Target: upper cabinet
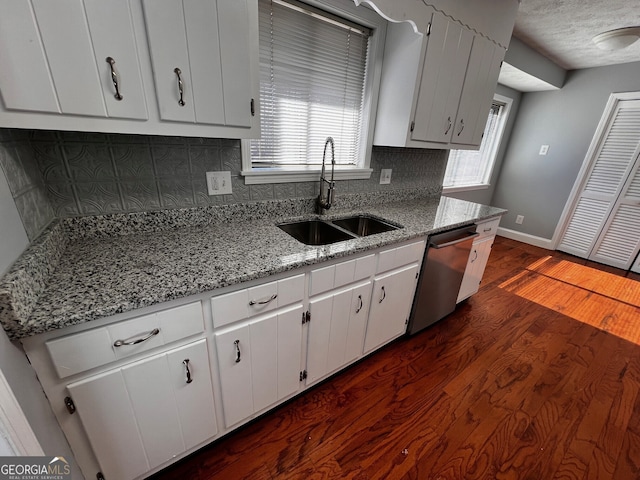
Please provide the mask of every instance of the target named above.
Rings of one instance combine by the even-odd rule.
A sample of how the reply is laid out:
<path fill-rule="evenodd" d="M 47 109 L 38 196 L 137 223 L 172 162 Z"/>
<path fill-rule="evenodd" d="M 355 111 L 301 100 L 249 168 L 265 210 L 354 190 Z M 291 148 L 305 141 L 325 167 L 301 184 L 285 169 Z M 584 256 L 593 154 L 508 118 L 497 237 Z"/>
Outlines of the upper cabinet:
<path fill-rule="evenodd" d="M 250 50 L 250 37 L 247 28 L 240 28 L 249 16 L 247 1 L 209 0 L 143 0 L 145 21 L 151 54 L 160 117 L 164 120 L 247 127 L 251 127 L 252 96 Z"/>
<path fill-rule="evenodd" d="M 259 137 L 258 98 L 258 49 L 257 0 L 56 0 L 0 0 L 0 57 L 3 67 L 0 71 L 0 127 L 34 128 L 124 133 L 245 138 Z"/>
<path fill-rule="evenodd" d="M 85 116 L 142 119 L 148 118 L 131 17 L 127 0 L 114 0 L 107 3 L 99 0 L 63 0 L 52 2 L 45 0 L 20 1 L 2 0 L 0 4 L 4 13 L 0 19 L 0 52 L 3 67 L 0 76 L 0 89 L 5 108 L 9 110 L 45 112 Z M 117 91 L 115 86 L 125 78 L 126 92 Z"/>
<path fill-rule="evenodd" d="M 506 51 L 505 38 L 508 43 L 518 6 L 517 0 L 485 1 L 462 4 L 457 1 L 433 6 L 416 1 L 392 2 L 385 0 L 363 0 L 392 22 L 388 25 L 374 140 L 376 145 L 436 148 L 476 148 L 480 145 L 502 60 Z M 492 13 L 504 23 L 490 20 Z"/>

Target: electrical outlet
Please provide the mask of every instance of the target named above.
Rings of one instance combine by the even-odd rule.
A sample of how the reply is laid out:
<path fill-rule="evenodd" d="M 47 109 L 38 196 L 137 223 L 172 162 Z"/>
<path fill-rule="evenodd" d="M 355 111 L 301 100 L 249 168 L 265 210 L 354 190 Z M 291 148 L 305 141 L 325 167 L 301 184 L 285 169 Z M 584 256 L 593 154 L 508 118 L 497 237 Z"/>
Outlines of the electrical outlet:
<path fill-rule="evenodd" d="M 524 216 L 522 215 L 517 215 L 515 222 L 517 224 L 523 224 L 524 218 Z"/>
<path fill-rule="evenodd" d="M 209 196 L 210 195 L 232 194 L 231 175 L 231 171 L 217 171 L 215 172 L 206 172 L 206 176 L 208 191 Z"/>
<path fill-rule="evenodd" d="M 391 179 L 392 169 L 382 169 L 381 171 L 379 184 L 389 184 L 391 183 Z"/>
<path fill-rule="evenodd" d="M 539 152 L 539 155 L 547 155 L 547 153 L 549 149 L 549 145 L 541 145 Z"/>

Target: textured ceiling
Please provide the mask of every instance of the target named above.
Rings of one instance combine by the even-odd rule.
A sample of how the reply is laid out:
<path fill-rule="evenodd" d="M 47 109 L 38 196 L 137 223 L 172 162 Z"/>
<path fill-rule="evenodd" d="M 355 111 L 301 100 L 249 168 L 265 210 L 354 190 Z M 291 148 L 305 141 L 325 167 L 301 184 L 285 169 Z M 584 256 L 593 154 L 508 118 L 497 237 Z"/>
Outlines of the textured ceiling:
<path fill-rule="evenodd" d="M 624 49 L 616 51 L 604 51 L 595 46 L 591 40 L 593 36 L 604 31 L 630 26 L 640 26 L 640 0 L 521 0 L 513 35 L 560 66 L 568 70 L 640 61 L 640 41 Z"/>

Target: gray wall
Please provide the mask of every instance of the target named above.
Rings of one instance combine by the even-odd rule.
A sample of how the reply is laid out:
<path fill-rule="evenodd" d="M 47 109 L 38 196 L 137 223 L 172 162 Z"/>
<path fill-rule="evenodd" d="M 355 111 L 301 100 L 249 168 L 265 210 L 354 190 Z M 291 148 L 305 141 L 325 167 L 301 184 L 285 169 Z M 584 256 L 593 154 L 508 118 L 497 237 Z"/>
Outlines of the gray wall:
<path fill-rule="evenodd" d="M 0 147 L 4 153 L 1 157 L 15 201 L 31 240 L 55 217 L 129 212 L 287 198 L 311 198 L 318 193 L 318 181 L 247 186 L 240 175 L 241 165 L 240 142 L 236 140 L 42 131 L 0 130 L 3 140 Z M 441 150 L 409 149 L 374 147 L 371 164 L 373 174 L 369 180 L 337 181 L 337 198 L 344 193 L 355 193 L 414 187 L 440 188 L 446 164 L 446 152 Z M 232 173 L 233 195 L 208 196 L 204 172 L 213 170 L 228 170 Z M 379 185 L 381 168 L 392 168 L 392 184 Z M 35 200 L 21 202 L 27 196 Z"/>
<path fill-rule="evenodd" d="M 502 227 L 547 239 L 551 239 L 585 156 L 609 96 L 613 92 L 640 91 L 640 61 L 627 64 L 572 71 L 568 73 L 564 87 L 558 91 L 527 93 L 522 96 L 518 118 L 513 130 L 491 204 L 495 206 L 510 209 L 501 222 Z M 548 154 L 544 157 L 537 154 L 542 144 L 550 145 Z M 520 225 L 515 224 L 515 216 L 524 214 L 524 223 Z"/>
<path fill-rule="evenodd" d="M 496 158 L 496 162 L 490 180 L 490 184 L 488 188 L 458 192 L 446 193 L 447 196 L 469 201 L 488 205 L 491 204 L 496 184 L 508 146 L 509 140 L 518 114 L 522 93 L 502 85 L 497 85 L 496 93 L 512 99 L 513 101 L 501 143 Z"/>
<path fill-rule="evenodd" d="M 566 78 L 567 71 L 516 38 L 512 37 L 507 51 L 504 58 L 505 62 L 539 79 L 559 88 L 562 88 Z"/>
<path fill-rule="evenodd" d="M 71 462 L 73 478 L 82 478 L 63 434 L 55 420 L 53 413 L 46 399 L 34 372 L 21 348 L 17 345 L 10 342 L 4 331 L 0 331 L 0 368 L 12 390 L 46 455 L 64 456 Z M 20 216 L 12 197 L 7 180 L 2 169 L 0 169 L 0 276 L 11 265 L 28 245 L 27 235 L 20 220 Z"/>

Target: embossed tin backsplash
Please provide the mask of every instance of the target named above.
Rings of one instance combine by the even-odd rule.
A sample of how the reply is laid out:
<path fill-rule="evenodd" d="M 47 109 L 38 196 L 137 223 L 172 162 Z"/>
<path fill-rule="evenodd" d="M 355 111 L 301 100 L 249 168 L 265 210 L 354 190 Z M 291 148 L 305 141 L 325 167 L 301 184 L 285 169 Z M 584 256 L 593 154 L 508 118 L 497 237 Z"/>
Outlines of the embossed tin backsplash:
<path fill-rule="evenodd" d="M 0 129 L 0 161 L 29 238 L 33 240 L 54 218 L 109 213 L 120 213 L 291 198 L 310 198 L 317 195 L 318 182 L 307 182 L 255 185 L 245 185 L 241 175 L 241 153 L 239 140 L 26 130 Z M 336 194 L 371 192 L 418 187 L 440 190 L 446 165 L 447 151 L 439 150 L 374 147 L 371 160 L 372 176 L 367 180 L 337 181 Z M 233 195 L 208 196 L 205 171 L 231 171 Z M 392 168 L 392 184 L 379 185 L 381 168 Z"/>

